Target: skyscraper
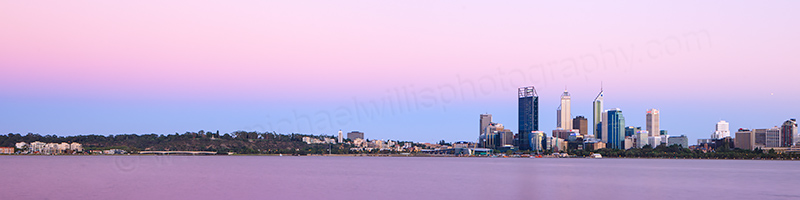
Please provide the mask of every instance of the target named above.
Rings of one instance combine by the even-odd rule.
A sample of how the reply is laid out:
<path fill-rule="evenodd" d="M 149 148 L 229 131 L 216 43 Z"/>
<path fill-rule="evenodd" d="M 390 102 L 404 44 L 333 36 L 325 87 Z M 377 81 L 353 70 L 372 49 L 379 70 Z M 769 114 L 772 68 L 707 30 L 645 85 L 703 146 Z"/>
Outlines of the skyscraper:
<path fill-rule="evenodd" d="M 571 98 L 569 93 L 565 90 L 562 94 L 560 100 L 560 105 L 557 110 L 557 127 L 562 129 L 565 130 L 569 130 L 573 128 L 572 124 L 571 109 Z"/>
<path fill-rule="evenodd" d="M 337 142 L 339 143 L 343 143 L 343 134 L 341 130 L 339 130 L 338 133 Z"/>
<path fill-rule="evenodd" d="M 528 86 L 526 87 L 520 87 L 518 90 L 518 112 L 519 138 L 530 138 L 530 133 L 533 131 L 538 131 L 538 94 L 533 86 Z M 521 139 L 519 143 L 520 150 L 530 150 L 531 145 L 529 140 L 525 139 Z"/>
<path fill-rule="evenodd" d="M 625 128 L 625 120 L 621 110 L 617 108 L 604 111 L 603 114 L 602 128 L 603 126 L 602 135 L 602 139 L 606 144 L 607 148 L 621 149 L 624 148 L 623 144 Z"/>
<path fill-rule="evenodd" d="M 480 117 L 480 126 L 479 137 L 486 134 L 486 129 L 492 122 L 492 115 L 490 114 L 481 114 Z"/>
<path fill-rule="evenodd" d="M 721 139 L 726 137 L 730 137 L 729 124 L 729 123 L 723 120 L 722 120 L 716 124 L 716 128 L 714 133 L 713 133 L 711 138 L 714 139 Z"/>
<path fill-rule="evenodd" d="M 600 92 L 594 100 L 593 103 L 593 121 L 592 128 L 594 131 L 594 136 L 598 139 L 603 139 L 602 136 L 602 130 L 601 125 L 602 121 L 603 105 L 603 91 L 601 86 L 601 90 Z"/>
<path fill-rule="evenodd" d="M 798 141 L 795 141 L 799 138 L 794 138 L 797 136 L 798 126 L 796 119 L 791 119 L 784 122 L 781 127 L 781 146 L 784 147 L 789 147 L 794 146 L 794 144 Z"/>
<path fill-rule="evenodd" d="M 649 136 L 659 136 L 660 132 L 660 126 L 659 111 L 656 109 L 649 109 L 651 110 L 647 110 L 646 121 L 646 129 L 651 135 Z"/>
<path fill-rule="evenodd" d="M 588 120 L 583 116 L 578 116 L 573 119 L 573 124 L 572 129 L 577 129 L 581 135 L 585 135 L 584 136 L 588 134 Z"/>

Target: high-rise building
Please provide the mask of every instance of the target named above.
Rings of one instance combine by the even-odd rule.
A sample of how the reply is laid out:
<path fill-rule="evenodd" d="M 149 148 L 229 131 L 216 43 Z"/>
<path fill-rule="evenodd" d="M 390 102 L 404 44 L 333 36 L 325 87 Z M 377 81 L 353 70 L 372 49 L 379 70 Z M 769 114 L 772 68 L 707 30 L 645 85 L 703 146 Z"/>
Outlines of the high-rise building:
<path fill-rule="evenodd" d="M 784 147 L 790 147 L 794 146 L 797 141 L 798 125 L 796 119 L 791 119 L 784 122 L 781 127 L 781 146 Z"/>
<path fill-rule="evenodd" d="M 343 134 L 341 130 L 339 130 L 338 133 L 337 142 L 341 144 L 341 142 L 342 144 L 344 140 L 343 139 Z"/>
<path fill-rule="evenodd" d="M 594 131 L 593 133 L 596 139 L 603 139 L 602 136 L 602 125 L 603 101 L 603 93 L 602 86 L 600 92 L 596 97 L 593 102 L 593 121 L 592 128 Z"/>
<path fill-rule="evenodd" d="M 562 94 L 560 100 L 560 104 L 557 110 L 557 127 L 565 130 L 569 130 L 573 128 L 572 124 L 571 107 L 571 98 L 569 93 L 565 90 Z"/>
<path fill-rule="evenodd" d="M 589 133 L 588 124 L 588 120 L 583 116 L 576 116 L 572 121 L 572 129 L 577 129 L 581 135 L 586 135 Z"/>
<path fill-rule="evenodd" d="M 752 150 L 755 146 L 755 135 L 752 131 L 748 129 L 740 128 L 735 134 L 735 141 L 734 143 L 736 148 Z"/>
<path fill-rule="evenodd" d="M 637 132 L 641 131 L 641 127 L 627 126 L 625 129 L 625 135 L 626 137 L 630 137 L 634 136 Z"/>
<path fill-rule="evenodd" d="M 539 131 L 538 122 L 538 94 L 533 86 L 528 86 L 526 87 L 520 87 L 518 90 L 518 104 L 519 138 L 529 138 L 532 131 Z M 519 150 L 530 150 L 531 145 L 529 140 L 521 139 L 519 143 Z"/>
<path fill-rule="evenodd" d="M 660 132 L 660 126 L 659 111 L 656 109 L 649 109 L 651 110 L 647 110 L 646 121 L 646 129 L 651 135 L 652 136 L 658 136 Z"/>
<path fill-rule="evenodd" d="M 606 144 L 607 148 L 619 149 L 623 148 L 625 120 L 621 110 L 617 108 L 604 111 L 603 114 L 602 128 L 603 126 L 602 135 L 602 139 Z"/>
<path fill-rule="evenodd" d="M 352 131 L 347 134 L 347 138 L 351 140 L 360 139 L 364 140 L 364 133 L 362 132 L 356 131 Z"/>
<path fill-rule="evenodd" d="M 486 134 L 486 129 L 492 122 L 492 115 L 490 114 L 481 114 L 480 117 L 480 126 L 479 137 Z"/>
<path fill-rule="evenodd" d="M 716 124 L 716 128 L 714 133 L 712 134 L 711 138 L 714 139 L 719 139 L 727 137 L 730 137 L 729 124 L 729 123 L 723 120 L 722 120 Z"/>

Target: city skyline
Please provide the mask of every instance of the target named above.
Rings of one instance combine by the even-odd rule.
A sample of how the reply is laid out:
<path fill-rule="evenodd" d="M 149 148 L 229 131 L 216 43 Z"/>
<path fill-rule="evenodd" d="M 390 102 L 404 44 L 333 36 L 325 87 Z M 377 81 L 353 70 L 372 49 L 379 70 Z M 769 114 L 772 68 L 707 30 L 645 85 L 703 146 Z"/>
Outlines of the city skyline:
<path fill-rule="evenodd" d="M 517 102 L 511 99 L 519 86 L 535 86 L 540 98 L 539 129 L 548 133 L 557 126 L 555 111 L 565 86 L 569 88 L 572 116 L 584 116 L 593 124 L 592 102 L 602 84 L 605 95 L 604 107 L 624 109 L 627 125 L 645 127 L 645 110 L 656 108 L 661 112 L 660 129 L 691 138 L 709 138 L 719 120 L 729 121 L 730 129 L 779 127 L 785 120 L 800 117 L 800 106 L 793 106 L 800 97 L 800 89 L 789 81 L 800 72 L 798 53 L 800 29 L 789 25 L 798 2 L 776 2 L 767 5 L 747 2 L 706 3 L 686 2 L 596 2 L 576 5 L 568 2 L 507 2 L 502 5 L 473 1 L 445 3 L 332 2 L 320 2 L 320 8 L 296 2 L 246 2 L 226 3 L 177 1 L 156 3 L 132 2 L 49 2 L 45 4 L 8 1 L 0 4 L 0 27 L 0 67 L 0 132 L 67 135 L 96 134 L 168 134 L 202 130 L 276 132 L 336 135 L 339 130 L 359 130 L 369 133 L 371 138 L 427 142 L 446 141 L 474 141 L 475 114 L 489 113 L 511 131 L 519 132 Z M 590 134 L 597 128 L 589 125 Z"/>

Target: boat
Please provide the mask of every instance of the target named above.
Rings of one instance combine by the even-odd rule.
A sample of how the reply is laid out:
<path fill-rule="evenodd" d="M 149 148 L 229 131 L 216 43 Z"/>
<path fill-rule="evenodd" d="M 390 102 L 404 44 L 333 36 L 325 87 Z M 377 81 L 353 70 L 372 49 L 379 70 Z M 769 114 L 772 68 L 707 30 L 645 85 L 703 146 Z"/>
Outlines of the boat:
<path fill-rule="evenodd" d="M 596 154 L 592 154 L 589 158 L 599 159 L 603 157 L 602 156 L 601 154 L 594 153 Z"/>

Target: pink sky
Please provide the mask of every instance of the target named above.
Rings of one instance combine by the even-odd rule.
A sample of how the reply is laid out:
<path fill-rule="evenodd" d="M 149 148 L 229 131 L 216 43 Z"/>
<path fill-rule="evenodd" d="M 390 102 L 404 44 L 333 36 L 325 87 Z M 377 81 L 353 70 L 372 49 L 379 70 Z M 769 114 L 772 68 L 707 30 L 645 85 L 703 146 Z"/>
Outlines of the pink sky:
<path fill-rule="evenodd" d="M 473 104 L 505 104 L 513 100 L 515 86 L 535 85 L 543 99 L 544 127 L 550 127 L 558 95 L 566 85 L 578 99 L 574 115 L 589 115 L 589 109 L 581 110 L 596 94 L 600 81 L 619 98 L 608 106 L 617 107 L 652 101 L 630 111 L 637 115 L 650 107 L 667 107 L 689 99 L 698 99 L 702 105 L 685 105 L 700 108 L 722 100 L 741 99 L 759 105 L 796 101 L 800 97 L 796 82 L 800 61 L 800 28 L 795 26 L 797 2 L 788 1 L 765 4 L 741 2 L 713 2 L 705 4 L 690 1 L 658 2 L 537 3 L 520 1 L 498 3 L 481 1 L 385 2 L 362 1 L 274 2 L 248 1 L 235 2 L 189 1 L 152 2 L 63 1 L 2 1 L 0 5 L 0 97 L 15 101 L 40 101 L 55 104 L 62 100 L 95 100 L 109 103 L 123 100 L 174 101 L 209 101 L 207 108 L 238 102 L 241 96 L 262 99 L 264 104 L 279 104 L 283 108 L 293 108 L 313 104 L 326 109 L 357 99 L 366 101 L 402 88 L 419 91 L 427 89 L 444 105 L 442 86 L 457 86 L 461 80 L 498 84 L 473 98 L 451 101 L 453 109 L 473 108 Z M 456 130 L 469 132 L 479 112 L 508 113 L 506 124 L 516 124 L 512 103 L 496 110 L 483 108 L 465 113 L 464 121 L 453 122 Z M 9 132 L 42 131 L 60 132 L 58 128 L 36 128 L 49 123 L 40 122 L 17 126 L 0 122 Z M 372 122 L 388 128 L 373 130 L 396 136 L 408 130 L 384 121 Z M 447 118 L 454 113 L 425 111 L 397 116 L 402 119 L 433 115 Z M 92 131 L 125 132 L 138 130 L 86 128 L 71 132 Z M 707 123 L 727 116 L 717 116 L 689 127 L 713 127 Z M 252 125 L 221 122 L 218 126 L 235 129 Z M 789 106 L 794 115 L 782 113 L 775 119 L 795 117 L 799 106 Z M 448 133 L 447 138 L 472 139 L 459 133 Z M 151 131 L 186 131 L 180 128 L 163 127 Z M 330 132 L 340 128 L 330 127 L 318 131 Z M 1 119 L 11 119 L 14 113 L 6 113 Z M 291 115 L 278 112 L 272 118 Z M 515 70 L 523 72 L 525 76 L 514 76 Z M 412 135 L 410 139 L 432 139 Z M 752 126 L 768 126 L 757 122 Z"/>

